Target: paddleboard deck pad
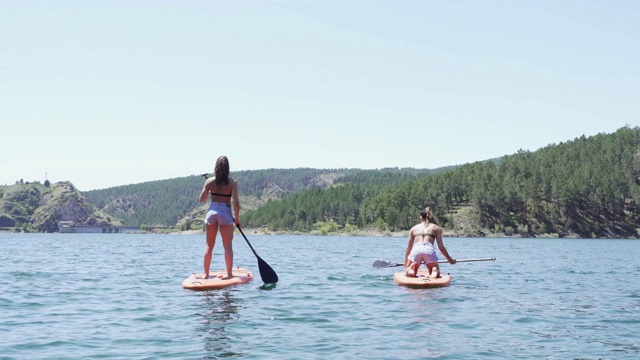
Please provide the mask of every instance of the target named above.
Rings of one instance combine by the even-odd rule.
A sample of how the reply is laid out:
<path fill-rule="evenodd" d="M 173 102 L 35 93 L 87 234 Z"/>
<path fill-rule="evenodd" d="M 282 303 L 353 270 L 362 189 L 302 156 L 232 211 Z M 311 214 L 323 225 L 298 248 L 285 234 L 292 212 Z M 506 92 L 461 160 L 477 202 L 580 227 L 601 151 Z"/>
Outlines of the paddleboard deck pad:
<path fill-rule="evenodd" d="M 406 276 L 404 272 L 396 272 L 394 275 L 394 280 L 397 285 L 404 286 L 412 288 L 431 288 L 444 287 L 450 285 L 451 281 L 451 277 L 449 274 L 443 275 L 439 278 L 430 278 L 427 269 L 419 269 L 418 272 L 417 277 L 410 277 Z"/>
<path fill-rule="evenodd" d="M 232 270 L 233 277 L 228 279 L 226 270 L 221 270 L 211 271 L 208 279 L 204 279 L 204 274 L 198 274 L 194 273 L 192 274 L 182 282 L 183 288 L 193 290 L 200 291 L 225 288 L 224 287 L 248 283 L 253 280 L 254 276 L 249 270 L 241 268 L 236 268 Z"/>

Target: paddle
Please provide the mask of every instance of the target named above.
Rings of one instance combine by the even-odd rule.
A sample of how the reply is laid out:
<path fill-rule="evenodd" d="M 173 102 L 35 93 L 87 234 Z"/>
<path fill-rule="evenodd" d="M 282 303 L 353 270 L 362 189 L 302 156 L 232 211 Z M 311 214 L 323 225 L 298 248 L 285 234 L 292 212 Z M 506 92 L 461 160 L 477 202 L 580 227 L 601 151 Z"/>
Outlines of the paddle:
<path fill-rule="evenodd" d="M 374 262 L 372 266 L 376 268 L 382 268 L 391 267 L 404 266 L 404 263 L 393 263 L 389 261 L 379 260 L 374 261 Z M 466 262 L 487 261 L 494 261 L 497 259 L 495 258 L 479 258 L 475 259 L 456 259 L 456 262 Z M 438 263 L 450 263 L 446 260 L 439 260 Z"/>
<path fill-rule="evenodd" d="M 252 246 L 239 225 L 235 224 L 257 259 L 259 268 L 260 275 L 264 283 L 270 284 L 274 284 L 278 282 L 278 276 L 274 270 L 258 255 Z"/>
<path fill-rule="evenodd" d="M 257 259 L 259 268 L 260 275 L 262 280 L 265 284 L 274 284 L 278 282 L 278 277 L 275 271 L 257 254 L 239 225 L 236 222 L 236 226 L 242 235 Z M 208 179 L 208 174 L 204 174 L 200 175 L 206 179 Z"/>

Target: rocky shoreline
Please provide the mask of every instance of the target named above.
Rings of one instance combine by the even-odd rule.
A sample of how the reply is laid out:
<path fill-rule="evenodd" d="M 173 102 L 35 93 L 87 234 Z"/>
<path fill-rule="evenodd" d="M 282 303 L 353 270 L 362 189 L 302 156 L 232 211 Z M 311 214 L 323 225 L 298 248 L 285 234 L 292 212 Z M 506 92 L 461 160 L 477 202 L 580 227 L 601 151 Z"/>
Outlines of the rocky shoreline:
<path fill-rule="evenodd" d="M 323 234 L 318 231 L 306 232 L 297 232 L 271 231 L 262 228 L 258 229 L 242 229 L 246 235 L 292 235 L 315 236 L 351 236 L 374 237 L 408 237 L 408 231 L 399 231 L 395 232 L 371 230 L 363 230 L 352 233 L 343 233 L 339 232 Z M 488 237 L 489 238 L 526 238 L 525 236 L 519 235 L 511 235 L 503 233 L 490 233 L 479 235 L 465 234 L 453 231 L 443 230 L 443 237 L 476 238 Z M 184 234 L 188 235 L 197 234 L 205 235 L 203 230 L 189 230 L 185 231 L 170 232 L 172 234 Z M 544 234 L 532 236 L 534 238 L 560 238 L 560 234 Z M 575 234 L 563 235 L 563 238 L 580 238 Z M 241 234 L 236 229 L 235 233 L 238 237 Z"/>

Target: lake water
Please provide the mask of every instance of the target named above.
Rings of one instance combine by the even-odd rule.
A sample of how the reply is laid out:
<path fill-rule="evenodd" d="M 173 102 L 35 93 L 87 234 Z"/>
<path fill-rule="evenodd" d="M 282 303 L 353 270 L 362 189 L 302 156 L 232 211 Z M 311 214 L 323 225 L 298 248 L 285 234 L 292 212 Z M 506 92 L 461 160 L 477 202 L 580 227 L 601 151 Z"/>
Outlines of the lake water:
<path fill-rule="evenodd" d="M 275 288 L 262 288 L 256 260 L 240 234 L 234 239 L 236 265 L 252 269 L 257 279 L 246 285 L 209 292 L 192 292 L 181 288 L 181 281 L 193 272 L 201 272 L 204 235 L 72 234 L 0 234 L 0 359 L 171 359 L 245 358 L 250 359 L 538 359 L 639 359 L 640 355 L 640 244 L 639 240 L 444 238 L 449 253 L 456 258 L 497 257 L 496 262 L 478 262 L 441 265 L 454 278 L 449 288 L 413 290 L 395 285 L 392 274 L 402 268 L 375 269 L 371 265 L 377 259 L 401 262 L 407 238 L 382 237 L 247 236 L 258 253 L 279 275 L 280 281 Z M 221 242 L 218 238 L 212 269 L 224 268 Z"/>

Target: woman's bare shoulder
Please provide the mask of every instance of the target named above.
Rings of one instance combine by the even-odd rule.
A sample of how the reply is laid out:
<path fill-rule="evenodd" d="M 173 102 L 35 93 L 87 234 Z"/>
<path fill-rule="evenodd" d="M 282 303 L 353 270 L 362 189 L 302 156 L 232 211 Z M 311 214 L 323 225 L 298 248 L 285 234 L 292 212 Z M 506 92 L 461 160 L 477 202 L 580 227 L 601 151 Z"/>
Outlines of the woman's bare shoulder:
<path fill-rule="evenodd" d="M 432 232 L 438 232 L 442 230 L 441 227 L 436 224 L 432 223 L 430 223 L 426 228 L 427 231 Z"/>

